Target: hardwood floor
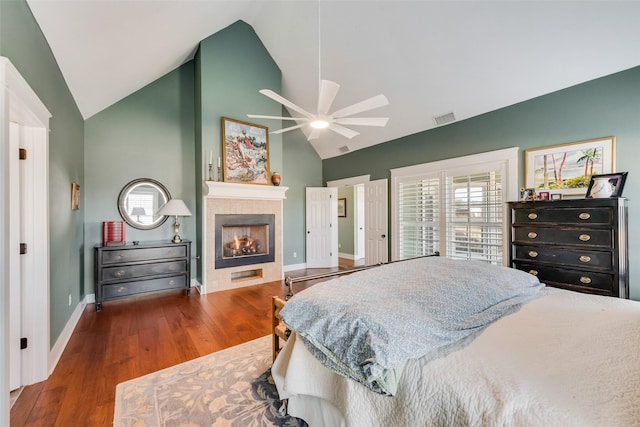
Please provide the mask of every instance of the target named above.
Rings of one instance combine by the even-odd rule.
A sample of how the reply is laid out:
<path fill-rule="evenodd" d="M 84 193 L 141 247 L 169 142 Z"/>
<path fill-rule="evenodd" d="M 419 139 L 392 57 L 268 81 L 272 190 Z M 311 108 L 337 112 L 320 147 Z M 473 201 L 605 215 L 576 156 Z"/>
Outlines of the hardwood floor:
<path fill-rule="evenodd" d="M 287 289 L 282 280 L 266 284 L 201 295 L 194 290 L 189 298 L 179 291 L 115 301 L 105 302 L 101 312 L 96 313 L 93 304 L 89 304 L 84 311 L 57 366 L 47 381 L 25 387 L 11 410 L 11 427 L 36 426 L 111 426 L 113 421 L 115 388 L 118 383 L 134 378 L 266 335 L 271 333 L 271 295 L 285 296 Z M 329 271 L 325 269 L 291 271 L 293 277 Z M 294 290 L 299 291 L 319 281 L 297 282 Z"/>

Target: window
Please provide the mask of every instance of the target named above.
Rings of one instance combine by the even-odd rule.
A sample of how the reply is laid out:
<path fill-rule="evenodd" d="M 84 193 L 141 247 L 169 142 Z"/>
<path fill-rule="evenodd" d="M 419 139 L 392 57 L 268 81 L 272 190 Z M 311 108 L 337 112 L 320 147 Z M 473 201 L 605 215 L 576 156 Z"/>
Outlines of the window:
<path fill-rule="evenodd" d="M 517 198 L 517 148 L 513 148 L 392 170 L 392 214 L 393 234 L 392 255 L 394 260 L 411 258 L 439 251 L 443 255 L 451 258 L 483 260 L 495 264 L 505 263 L 504 221 L 506 213 L 505 201 Z"/>

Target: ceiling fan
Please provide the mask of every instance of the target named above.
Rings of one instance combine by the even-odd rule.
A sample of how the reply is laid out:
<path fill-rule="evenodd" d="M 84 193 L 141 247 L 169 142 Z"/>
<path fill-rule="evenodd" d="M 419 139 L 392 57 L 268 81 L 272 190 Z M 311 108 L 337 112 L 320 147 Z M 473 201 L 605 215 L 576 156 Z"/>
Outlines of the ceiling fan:
<path fill-rule="evenodd" d="M 281 117 L 264 115 L 248 114 L 249 118 L 255 118 L 285 120 L 293 120 L 299 124 L 271 132 L 273 134 L 278 134 L 310 125 L 311 129 L 307 139 L 312 140 L 318 138 L 321 129 L 327 128 L 345 137 L 351 139 L 360 133 L 343 126 L 385 126 L 389 119 L 385 117 L 347 117 L 384 106 L 389 104 L 387 98 L 381 94 L 333 112 L 328 113 L 340 87 L 337 83 L 327 80 L 321 80 L 316 114 L 312 114 L 290 101 L 268 89 L 261 89 L 260 93 L 280 103 L 289 109 L 299 113 L 303 117 Z"/>
<path fill-rule="evenodd" d="M 261 89 L 260 93 L 285 106 L 291 111 L 299 113 L 303 117 L 281 117 L 265 115 L 247 114 L 248 118 L 257 118 L 295 121 L 299 124 L 270 132 L 275 135 L 307 126 L 311 128 L 307 138 L 310 141 L 318 138 L 321 130 L 327 128 L 349 139 L 359 135 L 359 133 L 342 125 L 353 126 L 373 126 L 384 127 L 389 119 L 384 117 L 348 117 L 350 116 L 388 105 L 388 100 L 384 95 L 380 94 L 336 111 L 328 113 L 341 85 L 329 80 L 320 79 L 321 68 L 320 0 L 318 1 L 318 77 L 320 81 L 318 97 L 317 110 L 314 115 L 269 89 Z"/>

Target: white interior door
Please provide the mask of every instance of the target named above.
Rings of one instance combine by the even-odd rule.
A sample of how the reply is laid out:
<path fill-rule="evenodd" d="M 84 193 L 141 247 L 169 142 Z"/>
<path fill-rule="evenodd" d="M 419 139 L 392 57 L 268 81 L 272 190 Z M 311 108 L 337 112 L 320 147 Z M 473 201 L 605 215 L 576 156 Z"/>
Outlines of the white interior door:
<path fill-rule="evenodd" d="M 337 215 L 337 188 L 321 187 L 323 188 L 309 187 L 306 190 L 306 264 L 307 268 L 325 268 L 338 266 L 338 238 Z"/>
<path fill-rule="evenodd" d="M 21 185 L 23 173 L 18 155 L 20 146 L 20 126 L 14 122 L 10 123 L 9 148 L 10 157 L 9 162 L 9 183 L 8 187 L 10 206 L 20 207 L 21 209 L 9 209 L 9 221 L 12 225 L 9 231 L 10 251 L 8 255 L 9 265 L 9 390 L 15 390 L 22 386 L 22 364 L 20 346 L 20 341 L 22 328 L 21 315 L 22 270 L 19 249 L 22 237 L 23 227 L 21 219 L 22 202 L 21 201 Z"/>
<path fill-rule="evenodd" d="M 366 243 L 365 252 L 365 265 L 373 265 L 388 262 L 388 186 L 387 179 L 382 179 L 365 183 L 365 239 Z"/>
<path fill-rule="evenodd" d="M 354 186 L 355 211 L 354 220 L 354 234 L 355 238 L 354 247 L 355 252 L 354 256 L 355 260 L 365 258 L 365 191 L 363 183 L 358 185 Z"/>

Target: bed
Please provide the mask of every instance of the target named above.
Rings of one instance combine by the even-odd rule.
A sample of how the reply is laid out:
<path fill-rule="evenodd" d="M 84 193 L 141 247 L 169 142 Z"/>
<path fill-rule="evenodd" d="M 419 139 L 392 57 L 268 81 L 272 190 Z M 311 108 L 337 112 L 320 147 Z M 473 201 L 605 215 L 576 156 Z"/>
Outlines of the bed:
<path fill-rule="evenodd" d="M 288 414 L 304 419 L 312 426 L 640 426 L 640 302 L 544 287 L 535 277 L 521 271 L 474 262 L 434 257 L 381 266 L 317 284 L 290 299 L 280 313 L 291 334 L 274 363 L 272 373 L 281 399 L 286 399 Z M 476 298 L 476 289 L 489 287 Z M 426 332 L 419 328 L 421 324 L 430 324 Z"/>

